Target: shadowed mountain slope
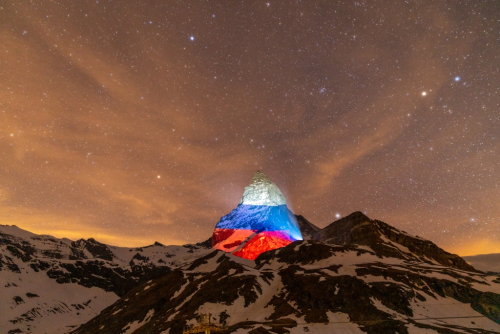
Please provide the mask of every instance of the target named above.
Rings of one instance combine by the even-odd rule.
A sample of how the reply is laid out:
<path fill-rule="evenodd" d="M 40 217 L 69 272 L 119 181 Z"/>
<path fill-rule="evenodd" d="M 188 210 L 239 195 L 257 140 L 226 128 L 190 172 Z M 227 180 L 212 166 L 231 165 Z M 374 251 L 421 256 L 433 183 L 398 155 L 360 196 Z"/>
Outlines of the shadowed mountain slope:
<path fill-rule="evenodd" d="M 211 313 L 215 321 L 220 321 L 229 327 L 221 333 L 330 333 L 334 332 L 355 333 L 500 333 L 500 279 L 477 271 L 458 256 L 447 253 L 431 242 L 396 229 L 382 222 L 370 219 L 361 213 L 356 212 L 320 230 L 299 215 L 297 219 L 302 233 L 320 240 L 296 241 L 284 247 L 262 253 L 255 261 L 246 260 L 218 250 L 172 271 L 160 279 L 152 280 L 134 289 L 89 322 L 77 329 L 74 333 L 104 333 L 167 334 L 180 333 L 185 325 L 196 325 L 196 316 L 205 313 Z"/>
<path fill-rule="evenodd" d="M 381 221 L 371 219 L 359 211 L 351 214 L 331 224 L 312 235 L 311 239 L 334 244 L 356 244 L 369 246 L 376 251 L 378 255 L 399 257 L 427 262 L 434 262 L 439 264 L 469 271 L 475 271 L 475 269 L 459 256 L 445 251 L 430 241 L 407 233 L 399 230 Z"/>

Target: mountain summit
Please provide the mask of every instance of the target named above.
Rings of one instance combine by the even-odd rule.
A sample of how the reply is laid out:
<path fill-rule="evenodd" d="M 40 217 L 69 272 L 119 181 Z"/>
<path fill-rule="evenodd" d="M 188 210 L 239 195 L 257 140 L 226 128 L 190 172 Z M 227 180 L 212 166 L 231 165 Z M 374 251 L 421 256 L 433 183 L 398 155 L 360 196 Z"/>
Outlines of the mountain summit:
<path fill-rule="evenodd" d="M 245 187 L 244 193 L 242 198 L 240 204 L 249 205 L 260 205 L 273 206 L 286 205 L 286 200 L 280 190 L 270 179 L 270 178 L 263 173 L 258 170 L 254 175 L 252 179 L 252 183 L 247 187 Z"/>
<path fill-rule="evenodd" d="M 224 334 L 323 333 L 390 334 L 417 334 L 500 333 L 500 275 L 487 275 L 474 269 L 458 256 L 447 252 L 428 240 L 407 233 L 381 221 L 369 218 L 361 212 L 355 212 L 320 229 L 300 215 L 296 217 L 305 240 L 298 240 L 286 246 L 262 253 L 253 261 L 243 261 L 237 257 L 219 250 L 193 260 L 157 279 L 153 279 L 133 289 L 90 321 L 75 330 L 74 334 L 114 333 L 145 334 L 180 334 L 185 326 L 195 325 L 200 315 L 210 313 L 213 320 L 227 325 Z"/>
<path fill-rule="evenodd" d="M 476 270 L 457 255 L 448 253 L 429 240 L 409 234 L 357 211 L 320 229 L 302 216 L 295 216 L 304 239 L 259 255 L 254 261 L 246 261 L 229 253 L 212 249 L 207 242 L 181 246 L 164 246 L 158 243 L 140 248 L 125 248 L 106 245 L 92 239 L 74 241 L 34 234 L 12 226 L 0 225 L 0 330 L 4 333 L 103 334 L 167 334 L 182 333 L 184 327 L 195 324 L 198 315 L 210 313 L 214 319 L 228 326 L 223 334 L 234 333 L 356 333 L 360 334 L 467 333 L 500 333 L 500 274 L 488 275 Z"/>
<path fill-rule="evenodd" d="M 285 198 L 279 188 L 263 173 L 257 170 L 252 179 L 252 183 L 245 189 L 240 204 L 230 213 L 222 218 L 216 225 L 212 238 L 212 244 L 213 248 L 232 253 L 237 256 L 247 259 L 255 259 L 263 252 L 286 246 L 294 241 L 303 239 L 295 215 L 287 208 Z"/>

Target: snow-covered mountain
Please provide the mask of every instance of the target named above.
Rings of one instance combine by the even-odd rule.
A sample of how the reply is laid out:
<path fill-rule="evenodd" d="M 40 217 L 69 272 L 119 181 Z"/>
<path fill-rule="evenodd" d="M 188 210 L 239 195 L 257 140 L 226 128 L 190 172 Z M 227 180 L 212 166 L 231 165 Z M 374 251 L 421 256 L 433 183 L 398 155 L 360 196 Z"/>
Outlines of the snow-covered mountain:
<path fill-rule="evenodd" d="M 93 239 L 73 241 L 45 235 L 37 235 L 14 226 L 0 225 L 0 333 L 66 333 L 99 314 L 102 310 L 139 285 L 152 279 L 162 277 L 173 269 L 211 252 L 209 240 L 203 244 L 179 246 L 164 246 L 158 243 L 143 248 L 128 248 L 108 246 Z"/>
<path fill-rule="evenodd" d="M 294 242 L 285 247 L 263 253 L 254 262 L 217 250 L 176 268 L 159 278 L 150 280 L 134 288 L 74 332 L 78 334 L 88 333 L 167 334 L 181 333 L 184 326 L 196 323 L 198 314 L 207 313 L 229 326 L 225 333 L 487 333 L 500 333 L 500 277 L 486 274 L 475 269 L 458 256 L 446 252 L 427 240 L 407 234 L 379 221 L 370 219 L 357 211 L 321 230 L 303 219 L 298 219 L 299 225 L 309 227 L 308 240 Z"/>
<path fill-rule="evenodd" d="M 488 272 L 496 273 L 500 274 L 500 253 L 493 253 L 491 254 L 482 254 L 471 256 L 464 256 L 463 258 L 470 264 L 481 271 Z"/>
<path fill-rule="evenodd" d="M 278 187 L 262 172 L 257 171 L 252 178 L 252 182 L 244 191 L 240 204 L 228 214 L 222 217 L 215 227 L 212 237 L 212 247 L 246 259 L 254 260 L 263 252 L 283 247 L 297 240 L 303 239 L 296 217 L 287 207 L 285 198 Z"/>

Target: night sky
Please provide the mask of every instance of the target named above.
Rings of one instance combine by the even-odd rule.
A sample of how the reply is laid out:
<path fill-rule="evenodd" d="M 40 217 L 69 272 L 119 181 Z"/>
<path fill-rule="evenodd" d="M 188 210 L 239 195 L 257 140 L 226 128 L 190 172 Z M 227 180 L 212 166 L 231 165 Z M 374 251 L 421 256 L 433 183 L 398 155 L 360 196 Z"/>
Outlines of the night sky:
<path fill-rule="evenodd" d="M 263 170 L 281 189 L 291 210 L 321 227 L 356 210 L 408 232 L 431 240 L 448 251 L 463 255 L 500 252 L 500 1 L 494 1 L 196 1 L 0 1 L 0 224 L 13 224 L 33 232 L 74 239 L 92 237 L 111 245 L 142 246 L 158 241 L 164 244 L 181 244 L 207 240 L 219 218 L 235 208 L 256 170 Z"/>

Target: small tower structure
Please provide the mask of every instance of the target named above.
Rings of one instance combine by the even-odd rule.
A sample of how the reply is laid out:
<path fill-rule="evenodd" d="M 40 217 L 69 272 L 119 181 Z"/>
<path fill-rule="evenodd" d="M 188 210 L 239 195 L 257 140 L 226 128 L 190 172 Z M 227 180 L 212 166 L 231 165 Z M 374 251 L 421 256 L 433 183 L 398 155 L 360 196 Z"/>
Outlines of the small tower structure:
<path fill-rule="evenodd" d="M 185 326 L 182 334 L 201 333 L 210 334 L 211 330 L 215 332 L 220 331 L 227 329 L 227 326 L 223 325 L 219 323 L 215 323 L 211 321 L 211 313 L 201 314 L 196 319 L 198 323 L 196 326 L 190 325 L 192 326 Z"/>

